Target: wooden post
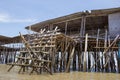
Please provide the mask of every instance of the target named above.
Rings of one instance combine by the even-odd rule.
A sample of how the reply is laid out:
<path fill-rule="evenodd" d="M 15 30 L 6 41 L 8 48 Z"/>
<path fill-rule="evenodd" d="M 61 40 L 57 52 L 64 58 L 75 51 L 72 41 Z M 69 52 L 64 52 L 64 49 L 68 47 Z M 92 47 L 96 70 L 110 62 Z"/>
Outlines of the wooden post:
<path fill-rule="evenodd" d="M 80 68 L 81 64 L 81 59 L 80 61 L 81 57 L 79 46 L 77 47 L 78 59 L 78 71 L 80 71 L 81 67 Z"/>
<path fill-rule="evenodd" d="M 85 43 L 85 48 L 84 52 L 83 65 L 83 70 L 84 72 L 87 71 L 87 63 L 86 59 L 87 61 L 86 56 L 88 43 L 88 34 L 86 34 Z"/>
<path fill-rule="evenodd" d="M 107 30 L 105 30 L 105 36 L 104 45 L 105 50 L 107 46 Z M 104 62 L 106 63 L 107 61 L 107 59 L 106 55 L 103 55 L 105 59 L 104 58 L 105 61 Z M 106 65 L 106 67 L 105 67 L 105 64 L 104 63 L 104 67 L 105 71 L 107 71 L 107 67 L 106 69 L 107 66 L 108 67 L 108 65 Z"/>
<path fill-rule="evenodd" d="M 98 58 L 98 50 L 100 50 L 96 47 L 98 47 L 99 37 L 100 29 L 98 29 L 97 34 L 96 45 L 95 58 L 95 63 Z M 95 71 L 99 70 L 98 69 L 99 63 L 96 63 L 95 67 Z"/>
<path fill-rule="evenodd" d="M 86 19 L 85 15 L 83 15 L 81 21 L 81 27 L 80 32 L 80 36 L 84 36 L 85 34 L 85 29 Z"/>
<path fill-rule="evenodd" d="M 70 64 L 73 58 L 74 53 L 75 49 L 75 45 L 73 45 L 72 51 L 70 55 L 69 59 L 65 72 L 69 72 Z"/>
<path fill-rule="evenodd" d="M 118 58 L 117 56 L 118 62 L 118 71 L 120 74 L 120 40 L 118 43 Z"/>
<path fill-rule="evenodd" d="M 77 70 L 76 69 L 76 50 L 73 56 L 73 71 Z"/>
<path fill-rule="evenodd" d="M 103 56 L 104 55 L 108 52 L 108 51 L 115 43 L 119 38 L 119 35 L 117 35 L 113 42 L 105 49 L 102 56 L 98 58 L 95 64 L 93 64 L 92 68 L 91 66 L 91 71 L 92 69 L 96 64 Z"/>

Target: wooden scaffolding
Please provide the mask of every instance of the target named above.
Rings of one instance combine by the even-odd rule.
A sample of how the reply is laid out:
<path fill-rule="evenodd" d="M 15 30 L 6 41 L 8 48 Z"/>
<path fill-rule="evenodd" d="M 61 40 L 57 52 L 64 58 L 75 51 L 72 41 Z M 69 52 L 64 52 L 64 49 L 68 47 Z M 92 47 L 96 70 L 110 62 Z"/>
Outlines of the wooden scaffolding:
<path fill-rule="evenodd" d="M 51 74 L 54 72 L 61 71 L 63 70 L 67 72 L 69 71 L 71 60 L 73 56 L 75 48 L 75 41 L 69 37 L 59 32 L 58 33 L 59 29 L 55 28 L 55 30 L 49 31 L 41 30 L 41 32 L 36 34 L 33 34 L 29 35 L 29 39 L 28 36 L 26 39 L 20 32 L 20 36 L 22 40 L 24 45 L 25 45 L 25 48 L 21 49 L 20 52 L 19 56 L 15 57 L 17 58 L 17 61 L 14 63 L 9 63 L 7 64 L 12 66 L 7 70 L 9 71 L 15 66 L 20 66 L 19 73 L 22 71 L 24 72 L 28 70 L 29 67 L 31 69 L 30 73 L 31 75 L 34 71 L 38 73 L 45 72 L 47 71 L 48 72 Z M 64 63 L 65 65 L 62 64 Z M 63 68 L 64 66 L 64 70 Z M 62 57 L 59 57 L 60 56 Z M 66 58 L 67 57 L 69 58 Z"/>

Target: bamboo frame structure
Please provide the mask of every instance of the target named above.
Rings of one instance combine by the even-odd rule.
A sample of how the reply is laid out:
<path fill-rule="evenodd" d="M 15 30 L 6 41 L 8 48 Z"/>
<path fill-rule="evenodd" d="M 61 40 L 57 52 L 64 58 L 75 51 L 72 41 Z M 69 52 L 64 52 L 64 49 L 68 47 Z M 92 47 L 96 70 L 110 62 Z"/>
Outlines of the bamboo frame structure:
<path fill-rule="evenodd" d="M 120 44 L 119 35 L 116 36 L 116 38 L 111 38 L 109 34 L 109 30 L 108 25 L 109 25 L 108 20 L 108 15 L 112 13 L 119 12 L 120 10 L 119 8 L 116 9 L 98 10 L 94 10 L 90 13 L 86 11 L 87 12 L 80 12 L 66 16 L 61 17 L 45 21 L 26 27 L 26 29 L 28 29 L 36 32 L 34 33 L 29 33 L 25 35 L 21 35 L 13 38 L 8 39 L 5 43 L 1 41 L 1 49 L 0 57 L 1 61 L 6 63 L 12 67 L 7 70 L 9 71 L 15 66 L 20 66 L 20 70 L 17 72 L 26 72 L 28 68 L 30 72 L 31 75 L 33 72 L 42 73 L 47 72 L 51 74 L 58 72 L 82 71 L 87 72 L 120 72 L 120 56 L 119 58 L 120 52 Z M 8 43 L 16 43 L 18 44 L 18 48 L 17 48 L 11 44 L 10 46 Z M 21 47 L 19 44 L 20 42 L 22 45 Z M 6 46 L 2 46 L 4 44 L 8 45 Z M 45 67 L 39 67 L 43 65 Z M 13 57 L 14 55 L 14 58 L 10 58 Z M 12 61 L 9 60 L 12 59 Z M 11 41 L 13 42 L 8 42 Z M 19 52 L 19 57 L 18 55 Z"/>
<path fill-rule="evenodd" d="M 25 46 L 25 49 L 22 51 L 20 51 L 20 55 L 16 58 L 18 58 L 16 62 L 14 63 L 9 63 L 7 64 L 12 66 L 7 70 L 9 71 L 15 66 L 19 66 L 21 67 L 19 71 L 19 73 L 20 73 L 22 69 L 24 73 L 27 70 L 25 70 L 26 68 L 24 67 L 28 67 L 32 68 L 31 72 L 29 73 L 32 74 L 34 70 L 35 72 L 40 73 L 45 70 L 51 74 L 52 74 L 52 73 L 57 71 L 56 66 L 57 66 L 61 65 L 65 67 L 66 66 L 66 69 L 63 70 L 68 72 L 73 54 L 74 54 L 75 46 L 73 48 L 72 53 L 68 53 L 70 54 L 70 57 L 67 63 L 64 59 L 63 61 L 62 58 L 64 58 L 66 53 L 67 52 L 69 47 L 73 45 L 75 45 L 75 41 L 69 37 L 65 36 L 64 34 L 56 32 L 58 31 L 56 27 L 55 30 L 51 31 L 43 32 L 45 31 L 40 32 L 40 34 L 33 34 L 38 36 L 34 38 L 29 41 L 26 41 L 24 37 L 20 34 L 22 40 Z M 60 62 L 66 62 L 66 64 L 65 66 L 61 64 L 57 63 L 56 62 L 56 57 L 54 56 L 58 56 L 57 52 L 61 51 L 61 56 L 62 54 Z M 67 44 L 67 46 L 65 49 L 65 44 Z M 61 67 L 60 69 L 62 69 Z"/>

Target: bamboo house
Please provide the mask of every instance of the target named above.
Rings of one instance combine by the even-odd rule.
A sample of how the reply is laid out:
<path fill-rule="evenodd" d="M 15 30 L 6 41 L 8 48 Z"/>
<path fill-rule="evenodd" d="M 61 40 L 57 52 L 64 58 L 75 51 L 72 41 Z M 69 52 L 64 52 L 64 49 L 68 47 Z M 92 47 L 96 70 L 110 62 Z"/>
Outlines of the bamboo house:
<path fill-rule="evenodd" d="M 3 44 L 0 46 L 7 48 L 6 51 L 11 52 L 11 55 L 9 56 L 12 61 L 9 62 L 8 65 L 11 65 L 9 69 L 7 70 L 9 71 L 15 66 L 20 66 L 19 74 L 21 72 L 25 72 L 29 70 L 31 75 L 33 72 L 40 73 L 47 72 L 51 74 L 58 72 L 82 71 L 97 72 L 120 72 L 120 40 L 119 42 L 120 34 L 120 8 L 113 8 L 109 9 L 104 9 L 79 12 L 72 14 L 48 20 L 31 25 L 25 28 L 31 31 L 34 31 L 34 33 L 30 33 L 25 35 L 20 34 L 20 36 L 14 37 L 7 41 L 6 40 L 6 44 L 10 43 L 14 43 L 15 45 L 11 48 L 5 47 L 7 46 L 2 46 Z M 14 59 L 10 57 L 12 55 L 14 55 Z M 1 48 L 1 53 L 3 53 L 3 51 Z M 17 44 L 17 47 L 14 46 Z"/>

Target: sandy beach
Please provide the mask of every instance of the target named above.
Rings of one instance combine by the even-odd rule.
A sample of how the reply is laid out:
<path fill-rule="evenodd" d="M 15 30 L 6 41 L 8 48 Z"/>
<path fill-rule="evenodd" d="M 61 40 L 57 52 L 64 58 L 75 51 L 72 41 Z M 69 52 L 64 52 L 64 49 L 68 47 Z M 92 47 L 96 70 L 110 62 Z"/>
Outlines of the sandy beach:
<path fill-rule="evenodd" d="M 18 74 L 18 70 L 16 70 L 20 68 L 19 67 L 15 67 L 9 72 L 7 72 L 7 69 L 11 66 L 5 65 L 0 65 L 0 80 L 120 80 L 120 74 L 114 73 L 102 73 L 88 72 L 77 72 L 63 73 L 55 73 L 52 75 L 45 73 L 47 74 L 40 74 L 38 75 L 35 73 L 31 75 L 28 74 L 30 73 L 22 73 Z"/>

